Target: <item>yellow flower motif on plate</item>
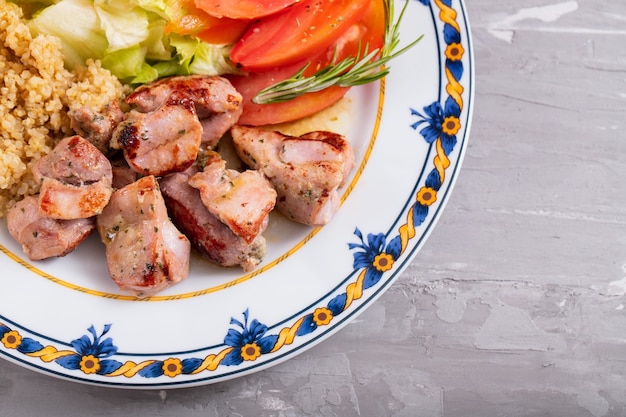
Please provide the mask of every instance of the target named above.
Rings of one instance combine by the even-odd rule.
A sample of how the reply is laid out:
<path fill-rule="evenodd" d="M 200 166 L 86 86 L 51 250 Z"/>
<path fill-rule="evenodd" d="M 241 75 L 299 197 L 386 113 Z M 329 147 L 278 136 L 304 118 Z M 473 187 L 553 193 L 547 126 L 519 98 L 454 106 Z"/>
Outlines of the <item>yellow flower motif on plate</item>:
<path fill-rule="evenodd" d="M 446 134 L 452 136 L 457 134 L 461 127 L 460 121 L 458 117 L 453 116 L 449 116 L 444 119 L 442 126 L 442 131 Z"/>
<path fill-rule="evenodd" d="M 257 359 L 261 354 L 261 350 L 260 348 L 256 343 L 252 342 L 245 345 L 241 348 L 241 357 L 246 361 L 253 361 Z"/>
<path fill-rule="evenodd" d="M 462 44 L 458 43 L 452 43 L 447 46 L 445 53 L 446 58 L 453 61 L 458 61 L 462 59 L 464 52 L 465 52 L 463 47 Z"/>
<path fill-rule="evenodd" d="M 15 349 L 19 347 L 22 341 L 22 337 L 21 336 L 17 331 L 13 330 L 10 331 L 6 333 L 5 333 L 1 341 L 4 346 L 8 349 Z"/>
<path fill-rule="evenodd" d="M 333 316 L 332 312 L 327 308 L 325 307 L 321 307 L 316 309 L 313 313 L 313 320 L 316 324 L 317 326 L 321 326 L 329 324 L 332 320 Z"/>
<path fill-rule="evenodd" d="M 379 253 L 375 258 L 373 262 L 373 266 L 380 272 L 385 272 L 389 270 L 393 267 L 394 261 L 393 257 L 387 253 Z"/>
<path fill-rule="evenodd" d="M 169 358 L 163 362 L 162 368 L 165 375 L 172 378 L 182 373 L 182 364 L 180 359 L 174 358 Z"/>
<path fill-rule="evenodd" d="M 80 369 L 86 374 L 95 374 L 100 368 L 100 362 L 98 358 L 92 355 L 86 355 L 81 358 L 80 365 Z"/>
<path fill-rule="evenodd" d="M 437 191 L 432 188 L 428 187 L 422 187 L 417 194 L 417 201 L 421 204 L 425 206 L 429 206 L 433 204 L 437 199 Z"/>

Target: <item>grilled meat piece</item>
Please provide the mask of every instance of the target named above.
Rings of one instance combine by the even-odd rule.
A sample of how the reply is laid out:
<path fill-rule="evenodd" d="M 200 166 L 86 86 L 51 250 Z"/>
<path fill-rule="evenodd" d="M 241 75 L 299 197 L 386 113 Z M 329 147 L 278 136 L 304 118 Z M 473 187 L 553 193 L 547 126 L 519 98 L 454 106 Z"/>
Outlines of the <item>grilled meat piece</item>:
<path fill-rule="evenodd" d="M 151 84 L 140 86 L 126 98 L 126 102 L 141 112 L 150 112 L 161 106 L 173 94 L 191 99 L 194 103 L 197 115 L 202 125 L 202 143 L 208 147 L 214 147 L 220 139 L 238 120 L 242 112 L 242 96 L 234 88 L 227 79 L 217 76 L 192 75 L 190 76 L 177 76 L 161 79 Z"/>
<path fill-rule="evenodd" d="M 100 213 L 108 202 L 112 192 L 112 169 L 109 161 L 93 144 L 77 135 L 61 140 L 49 154 L 43 157 L 34 165 L 32 172 L 35 179 L 41 184 L 39 198 L 39 210 L 43 216 L 66 220 L 91 217 Z"/>
<path fill-rule="evenodd" d="M 113 133 L 124 117 L 124 112 L 122 111 L 118 102 L 114 101 L 107 106 L 101 111 L 96 112 L 92 108 L 85 106 L 72 110 L 68 112 L 72 129 L 78 134 L 90 142 L 106 155 L 111 153 L 110 143 Z"/>
<path fill-rule="evenodd" d="M 262 172 L 270 181 L 276 190 L 278 195 L 276 206 L 277 210 L 294 221 L 313 226 L 322 226 L 328 223 L 340 206 L 340 198 L 336 190 L 345 183 L 354 164 L 354 154 L 350 143 L 341 135 L 329 132 L 318 131 L 295 137 L 264 129 L 244 126 L 234 126 L 231 131 L 235 147 L 240 158 L 249 166 Z"/>
<path fill-rule="evenodd" d="M 158 183 L 154 176 L 146 176 L 123 188 L 114 192 L 109 203 L 103 212 L 97 218 L 97 228 L 101 238 L 106 246 L 106 255 L 109 272 L 112 278 L 121 289 L 142 297 L 150 296 L 186 278 L 189 274 L 190 242 L 170 221 Z"/>
<path fill-rule="evenodd" d="M 195 166 L 184 172 L 172 174 L 160 180 L 161 187 L 172 221 L 187 235 L 195 249 L 206 258 L 219 265 L 227 267 L 240 266 L 247 272 L 252 271 L 263 259 L 266 249 L 265 239 L 259 234 L 252 242 L 248 243 L 241 237 L 236 235 L 233 231 L 206 208 L 200 196 L 200 191 L 189 185 L 189 178 L 198 172 Z M 267 226 L 267 217 L 259 227 L 261 234 Z"/>
<path fill-rule="evenodd" d="M 190 99 L 173 92 L 160 106 L 145 113 L 137 110 L 132 110 L 128 112 L 125 119 L 114 132 L 110 147 L 123 150 L 125 158 L 132 169 L 143 175 L 150 175 L 161 176 L 173 172 L 184 170 L 193 164 L 198 154 L 201 142 L 202 127 L 197 117 L 194 105 Z"/>
<path fill-rule="evenodd" d="M 125 159 L 122 155 L 116 155 L 110 159 L 112 170 L 113 177 L 112 181 L 112 185 L 115 190 L 119 189 L 136 181 L 142 176 L 131 168 Z"/>
<path fill-rule="evenodd" d="M 30 260 L 41 260 L 53 257 L 61 257 L 73 251 L 95 228 L 95 217 L 83 219 L 61 220 L 42 216 L 39 211 L 39 202 L 37 196 L 28 196 L 14 205 L 8 212 L 6 217 L 9 233 L 21 245 L 24 252 Z"/>
<path fill-rule="evenodd" d="M 199 190 L 202 201 L 209 211 L 230 228 L 234 233 L 250 243 L 258 236 L 267 217 L 276 204 L 276 192 L 270 183 L 260 172 L 253 170 L 247 170 L 241 173 L 231 169 L 226 169 L 226 162 L 216 152 L 212 152 L 202 172 L 198 172 L 189 179 L 189 185 Z"/>

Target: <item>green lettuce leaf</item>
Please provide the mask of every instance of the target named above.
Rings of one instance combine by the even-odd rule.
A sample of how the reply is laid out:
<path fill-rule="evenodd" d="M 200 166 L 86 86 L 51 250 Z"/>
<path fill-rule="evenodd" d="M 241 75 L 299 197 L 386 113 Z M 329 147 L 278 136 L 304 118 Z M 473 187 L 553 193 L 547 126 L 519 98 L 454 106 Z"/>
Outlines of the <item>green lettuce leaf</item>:
<path fill-rule="evenodd" d="M 111 52 L 132 47 L 144 43 L 149 36 L 149 28 L 150 18 L 148 12 L 138 7 L 131 7 L 128 1 L 114 0 L 94 0 L 94 9 L 100 20 L 100 30 L 104 31 L 109 44 L 107 52 Z"/>
<path fill-rule="evenodd" d="M 56 36 L 61 39 L 66 68 L 72 69 L 85 63 L 88 57 L 102 58 L 109 45 L 106 35 L 100 28 L 100 21 L 96 13 L 91 0 L 64 0 L 40 10 L 29 23 L 29 27 L 36 32 Z"/>
<path fill-rule="evenodd" d="M 165 0 L 61 0 L 55 3 L 44 7 L 33 15 L 29 25 L 33 32 L 53 35 L 61 39 L 66 68 L 72 69 L 79 65 L 84 65 L 87 59 L 92 58 L 101 60 L 103 66 L 124 82 L 132 84 L 149 82 L 164 76 L 196 74 L 213 75 L 238 72 L 228 59 L 229 47 L 207 44 L 194 37 L 175 34 L 168 34 L 165 30 L 169 13 Z"/>

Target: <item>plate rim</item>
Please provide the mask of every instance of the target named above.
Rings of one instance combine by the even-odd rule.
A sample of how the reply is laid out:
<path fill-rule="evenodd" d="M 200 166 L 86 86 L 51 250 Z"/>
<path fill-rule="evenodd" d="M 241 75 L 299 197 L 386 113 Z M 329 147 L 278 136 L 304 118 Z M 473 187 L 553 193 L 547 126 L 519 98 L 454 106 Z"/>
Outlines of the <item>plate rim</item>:
<path fill-rule="evenodd" d="M 311 337 L 311 332 L 298 335 L 294 332 L 292 337 L 302 337 L 301 342 L 281 352 L 282 347 L 267 353 L 273 353 L 269 359 L 257 361 L 253 359 L 247 366 L 239 367 L 243 362 L 230 364 L 235 366 L 229 371 L 216 374 L 204 374 L 202 378 L 187 380 L 181 379 L 177 380 L 177 376 L 183 375 L 182 360 L 171 369 L 179 374 L 171 375 L 164 374 L 172 379 L 170 381 L 159 378 L 164 375 L 148 376 L 138 377 L 140 382 L 130 377 L 125 377 L 121 382 L 115 379 L 95 379 L 89 378 L 89 373 L 85 372 L 76 374 L 63 367 L 52 368 L 44 365 L 58 360 L 53 357 L 60 352 L 46 352 L 30 351 L 38 344 L 44 347 L 40 342 L 28 336 L 33 336 L 56 343 L 60 346 L 70 347 L 75 344 L 53 339 L 28 329 L 23 329 L 23 335 L 16 330 L 22 327 L 0 313 L 0 356 L 20 365 L 43 373 L 64 379 L 87 384 L 121 388 L 177 388 L 203 385 L 223 381 L 248 374 L 277 365 L 285 360 L 297 355 L 328 338 L 340 330 L 379 298 L 398 278 L 417 254 L 436 225 L 448 202 L 462 165 L 468 143 L 474 108 L 474 91 L 475 87 L 474 60 L 474 54 L 468 17 L 463 0 L 408 0 L 421 3 L 430 8 L 435 29 L 439 29 L 438 23 L 443 23 L 447 31 L 454 23 L 464 31 L 458 35 L 462 37 L 460 44 L 464 49 L 461 61 L 465 55 L 468 68 L 463 68 L 462 73 L 468 74 L 468 80 L 463 84 L 468 87 L 467 91 L 452 91 L 448 98 L 453 94 L 465 95 L 464 102 L 460 110 L 466 114 L 459 130 L 463 135 L 458 147 L 453 146 L 452 150 L 458 152 L 451 172 L 447 177 L 445 183 L 445 191 L 433 214 L 427 211 L 423 221 L 429 220 L 423 233 L 414 241 L 408 240 L 405 244 L 405 248 L 399 255 L 397 259 L 402 261 L 399 266 L 394 264 L 390 274 L 383 279 L 381 274 L 372 291 L 368 293 L 366 298 L 353 300 L 352 309 L 346 309 L 344 315 L 332 315 L 331 321 L 335 318 L 340 318 Z M 355 267 L 355 270 L 330 292 L 323 297 L 317 300 L 315 304 L 321 305 L 339 289 L 343 289 L 342 285 L 351 277 L 358 274 L 365 275 L 371 270 L 366 267 L 359 269 Z M 255 342 L 261 342 L 269 330 L 277 329 L 313 306 L 311 305 L 301 309 L 290 317 L 283 319 L 279 322 L 269 326 L 258 323 L 266 328 Z M 231 319 L 230 331 L 238 323 L 243 325 L 241 332 L 245 330 L 252 330 L 252 323 L 248 323 L 248 313 L 246 309 L 244 321 L 241 317 Z M 105 326 L 100 335 L 96 329 L 89 329 L 83 337 L 93 336 L 93 343 L 97 339 L 101 341 L 108 331 Z M 392 232 L 405 211 L 406 207 L 399 213 L 397 219 L 384 235 L 389 236 Z M 422 123 L 416 123 L 415 129 L 427 122 L 426 108 L 416 114 L 422 117 Z M 442 48 L 438 45 L 440 71 L 448 69 L 447 65 L 442 65 Z M 233 353 L 232 349 L 216 362 L 216 367 L 223 364 L 224 359 Z M 438 44 L 442 41 L 440 33 L 436 33 L 436 39 Z M 142 354 L 129 354 L 121 352 L 117 355 L 140 356 Z M 421 174 L 415 186 L 415 190 L 423 179 Z M 453 7 L 452 2 L 457 2 L 460 13 Z M 459 26 L 457 20 L 459 16 L 463 19 L 463 25 Z M 439 22 L 435 16 L 436 8 L 439 12 Z M 207 351 L 206 347 L 191 352 Z M 166 367 L 166 359 L 158 366 Z M 443 97 L 439 97 L 437 103 L 444 102 Z M 362 239 L 363 245 L 362 249 L 366 249 L 365 240 Z M 314 317 L 307 316 L 307 320 L 314 321 Z M 33 344 L 29 347 L 23 346 L 26 342 Z M 449 91 L 439 87 L 440 95 L 442 91 Z M 20 343 L 16 344 L 16 332 Z M 460 80 L 455 80 L 461 88 Z M 141 370 L 137 370 L 134 375 L 138 375 Z M 427 155 L 427 159 L 431 154 L 430 149 Z M 10 355 L 16 351 L 19 355 Z M 453 82 L 448 78 L 448 85 Z M 443 78 L 440 74 L 440 85 Z M 323 328 L 319 325 L 315 330 Z M 438 145 L 431 144 L 431 148 Z M 0 249 L 5 249 L 0 244 Z M 14 327 L 9 327 L 6 322 Z M 220 347 L 224 345 L 210 347 Z"/>

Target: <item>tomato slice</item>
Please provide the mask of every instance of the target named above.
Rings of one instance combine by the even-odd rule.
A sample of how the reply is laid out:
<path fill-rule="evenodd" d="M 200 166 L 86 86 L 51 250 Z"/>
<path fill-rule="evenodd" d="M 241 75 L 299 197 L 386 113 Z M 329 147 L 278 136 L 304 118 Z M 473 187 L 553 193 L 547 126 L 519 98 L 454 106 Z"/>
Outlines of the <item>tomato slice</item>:
<path fill-rule="evenodd" d="M 217 18 L 196 7 L 194 0 L 168 0 L 167 3 L 170 14 L 170 19 L 166 26 L 166 31 L 176 33 L 182 35 L 193 35 L 206 42 L 214 44 L 231 44 L 236 42 L 245 32 L 250 23 L 250 20 L 245 20 L 226 18 Z"/>
<path fill-rule="evenodd" d="M 285 102 L 266 104 L 257 104 L 251 101 L 260 90 L 292 76 L 296 72 L 306 64 L 306 61 L 266 72 L 253 73 L 247 76 L 233 75 L 226 75 L 237 91 L 243 95 L 243 112 L 238 121 L 239 124 L 257 126 L 281 123 L 296 120 L 318 112 L 329 106 L 344 96 L 349 89 L 345 88 L 333 87 L 317 92 L 307 94 Z"/>
<path fill-rule="evenodd" d="M 230 55 L 231 60 L 246 70 L 251 71 L 260 71 L 286 65 L 315 56 L 326 49 L 340 37 L 355 23 L 363 16 L 371 0 L 304 0 L 278 13 L 259 20 L 251 25 L 243 36 L 234 46 Z"/>
<path fill-rule="evenodd" d="M 300 0 L 195 0 L 196 6 L 212 16 L 219 18 L 225 17 L 235 19 L 254 19 L 270 15 L 280 11 L 298 2 Z"/>
<path fill-rule="evenodd" d="M 250 23 L 250 21 L 225 18 L 219 19 L 213 18 L 217 20 L 212 22 L 206 27 L 194 35 L 198 38 L 210 44 L 221 44 L 228 45 L 233 43 L 240 39 L 247 29 Z"/>
<path fill-rule="evenodd" d="M 358 53 L 359 47 L 363 48 L 367 44 L 370 51 L 381 47 L 383 43 L 384 29 L 384 16 L 385 10 L 382 0 L 375 0 L 369 4 L 361 20 L 350 27 L 341 37 L 336 40 L 336 44 L 329 47 L 315 58 L 311 60 L 305 60 L 289 65 L 261 72 L 255 72 L 245 76 L 227 76 L 233 85 L 243 95 L 243 113 L 237 123 L 258 126 L 293 121 L 316 113 L 330 106 L 340 99 L 348 92 L 349 88 L 333 87 L 314 93 L 309 93 L 286 102 L 267 104 L 256 104 L 251 101 L 260 90 L 290 77 L 308 63 L 310 64 L 304 75 L 309 75 L 329 64 L 336 50 L 339 60 L 349 56 L 354 56 Z"/>

